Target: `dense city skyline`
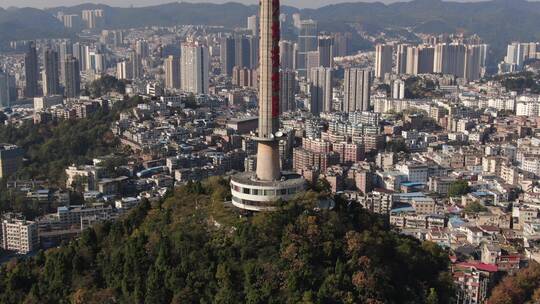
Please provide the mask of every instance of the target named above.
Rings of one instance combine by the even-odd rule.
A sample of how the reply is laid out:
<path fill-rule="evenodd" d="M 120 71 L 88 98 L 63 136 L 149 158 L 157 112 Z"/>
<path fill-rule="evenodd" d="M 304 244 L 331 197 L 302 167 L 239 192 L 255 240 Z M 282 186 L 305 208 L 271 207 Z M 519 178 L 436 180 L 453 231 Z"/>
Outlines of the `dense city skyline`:
<path fill-rule="evenodd" d="M 89 5 L 35 9 L 26 8 L 0 9 L 0 304 L 39 303 L 108 304 L 121 303 L 177 304 L 186 302 L 226 304 L 247 303 L 495 304 L 540 303 L 540 35 L 540 2 L 508 0 L 442 2 L 438 0 L 418 0 L 385 6 L 379 3 L 341 4 L 344 0 L 238 0 L 252 5 L 187 3 L 155 5 L 169 0 L 102 0 L 111 5 L 144 4 L 152 7 L 108 7 Z M 73 5 L 80 0 L 1 0 L 20 5 Z M 283 7 L 292 3 L 299 7 L 328 5 L 314 10 Z"/>
<path fill-rule="evenodd" d="M 61 6 L 71 6 L 86 3 L 106 4 L 106 5 L 122 7 L 136 6 L 141 7 L 167 3 L 176 2 L 172 0 L 101 0 L 97 1 L 89 0 L 52 0 L 48 1 L 38 0 L 4 0 L 0 5 L 0 7 L 26 7 L 45 8 Z M 332 4 L 352 2 L 381 2 L 386 4 L 398 2 L 408 2 L 411 0 L 284 0 L 281 5 L 288 5 L 300 8 L 316 8 Z M 191 0 L 185 2 L 199 3 L 203 3 L 207 2 L 212 3 L 220 3 L 235 2 L 254 5 L 259 2 L 255 0 Z M 447 2 L 479 2 L 484 0 L 453 0 Z"/>

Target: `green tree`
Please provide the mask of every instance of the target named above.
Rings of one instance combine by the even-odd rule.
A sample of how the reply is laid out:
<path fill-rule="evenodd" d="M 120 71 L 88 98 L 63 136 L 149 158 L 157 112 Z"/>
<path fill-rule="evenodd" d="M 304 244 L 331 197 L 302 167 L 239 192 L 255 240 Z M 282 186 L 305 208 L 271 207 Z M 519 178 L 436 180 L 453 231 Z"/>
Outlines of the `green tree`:
<path fill-rule="evenodd" d="M 126 82 L 119 80 L 113 76 L 109 75 L 105 75 L 100 78 L 91 82 L 87 87 L 88 92 L 92 97 L 97 98 L 112 92 L 116 92 L 120 94 L 124 94 L 125 90 Z"/>
<path fill-rule="evenodd" d="M 478 202 L 475 201 L 468 204 L 467 205 L 464 210 L 467 213 L 479 213 L 488 211 L 488 210 L 485 206 Z"/>
<path fill-rule="evenodd" d="M 452 183 L 449 188 L 448 195 L 450 197 L 455 197 L 464 195 L 470 193 L 470 188 L 468 182 L 464 180 L 459 180 Z"/>
<path fill-rule="evenodd" d="M 529 303 L 538 303 L 538 299 L 540 298 L 540 292 L 538 291 L 540 288 L 540 264 L 533 262 L 526 268 L 522 269 L 514 276 L 508 276 L 505 278 L 494 288 L 488 301 L 491 304 Z"/>
<path fill-rule="evenodd" d="M 406 154 L 409 150 L 404 140 L 392 140 L 386 144 L 386 151 L 391 152 L 397 153 L 402 152 L 406 152 Z"/>
<path fill-rule="evenodd" d="M 436 290 L 433 288 L 431 288 L 429 292 L 429 294 L 426 300 L 426 303 L 429 304 L 438 304 L 438 296 Z"/>
<path fill-rule="evenodd" d="M 8 118 L 6 114 L 4 112 L 0 111 L 0 124 L 4 124 L 4 123 Z"/>

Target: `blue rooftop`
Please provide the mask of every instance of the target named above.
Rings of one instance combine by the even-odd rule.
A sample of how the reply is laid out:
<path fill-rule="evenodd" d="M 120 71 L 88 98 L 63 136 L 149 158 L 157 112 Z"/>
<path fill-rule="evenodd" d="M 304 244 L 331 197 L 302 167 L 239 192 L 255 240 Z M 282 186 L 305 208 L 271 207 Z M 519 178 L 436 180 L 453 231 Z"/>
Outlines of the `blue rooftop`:
<path fill-rule="evenodd" d="M 58 207 L 57 211 L 61 212 L 65 212 L 69 211 L 69 208 L 65 206 L 60 206 L 62 207 Z"/>
<path fill-rule="evenodd" d="M 396 194 L 397 196 L 406 197 L 425 197 L 425 193 L 421 192 L 414 192 L 410 193 L 402 193 Z"/>
<path fill-rule="evenodd" d="M 483 191 L 475 191 L 477 192 L 472 192 L 472 195 L 477 196 L 487 196 L 491 195 L 490 193 Z"/>
<path fill-rule="evenodd" d="M 415 209 L 412 207 L 401 207 L 403 208 L 399 208 L 393 209 L 392 208 L 391 213 L 400 213 L 415 212 Z"/>
<path fill-rule="evenodd" d="M 451 217 L 450 219 L 449 217 L 449 222 L 452 226 L 456 227 L 464 225 L 465 223 L 461 218 L 457 217 Z"/>
<path fill-rule="evenodd" d="M 427 185 L 425 183 L 417 182 L 406 182 L 402 183 L 403 186 L 410 187 L 419 186 L 423 186 Z"/>

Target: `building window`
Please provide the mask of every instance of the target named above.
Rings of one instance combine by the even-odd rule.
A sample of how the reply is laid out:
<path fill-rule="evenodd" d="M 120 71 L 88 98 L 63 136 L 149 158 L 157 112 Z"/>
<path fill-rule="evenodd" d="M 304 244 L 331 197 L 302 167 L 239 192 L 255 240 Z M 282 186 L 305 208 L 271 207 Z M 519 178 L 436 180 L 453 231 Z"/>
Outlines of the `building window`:
<path fill-rule="evenodd" d="M 267 196 L 275 196 L 276 194 L 275 195 L 275 190 L 264 190 L 264 195 Z"/>

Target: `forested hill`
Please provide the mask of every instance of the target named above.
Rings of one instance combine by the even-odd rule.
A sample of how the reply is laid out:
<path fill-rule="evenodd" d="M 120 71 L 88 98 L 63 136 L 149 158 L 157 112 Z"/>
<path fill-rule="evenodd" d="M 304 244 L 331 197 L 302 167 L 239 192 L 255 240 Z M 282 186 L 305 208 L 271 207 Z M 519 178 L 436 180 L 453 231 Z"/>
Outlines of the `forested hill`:
<path fill-rule="evenodd" d="M 338 201 L 335 211 L 315 211 L 313 206 L 318 194 L 311 192 L 284 207 L 282 211 L 270 214 L 260 214 L 248 219 L 238 217 L 223 205 L 222 201 L 228 194 L 228 181 L 214 178 L 201 184 L 192 184 L 179 188 L 164 201 L 152 204 L 144 202 L 122 221 L 102 224 L 84 232 L 80 239 L 57 249 L 53 249 L 23 261 L 13 261 L 0 268 L 0 303 L 86 303 L 342 303 L 421 303 L 450 303 L 451 286 L 447 271 L 448 255 L 432 243 L 424 243 L 395 233 L 377 216 L 367 214 L 355 205 L 347 206 Z"/>

